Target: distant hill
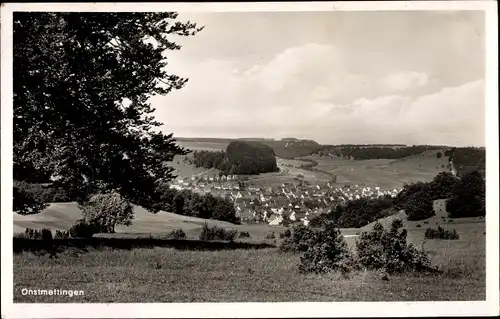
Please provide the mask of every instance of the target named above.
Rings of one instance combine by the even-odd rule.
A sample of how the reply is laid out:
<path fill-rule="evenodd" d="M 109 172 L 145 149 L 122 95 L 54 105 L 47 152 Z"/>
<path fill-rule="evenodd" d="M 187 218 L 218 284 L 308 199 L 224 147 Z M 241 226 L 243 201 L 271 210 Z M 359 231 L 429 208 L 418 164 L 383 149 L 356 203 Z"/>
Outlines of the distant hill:
<path fill-rule="evenodd" d="M 477 170 L 485 176 L 485 148 L 467 147 L 461 147 L 457 148 L 451 148 L 444 152 L 444 155 L 448 157 L 448 159 L 452 161 L 458 176 L 462 176 L 470 171 Z"/>
<path fill-rule="evenodd" d="M 320 149 L 321 145 L 315 141 L 311 140 L 304 140 L 293 138 L 288 138 L 280 140 L 276 140 L 271 138 L 240 138 L 236 139 L 222 138 L 188 138 L 178 137 L 176 139 L 180 145 L 188 149 L 195 150 L 215 150 L 219 149 L 222 150 L 226 148 L 228 144 L 234 141 L 250 141 L 260 142 L 271 147 L 274 151 L 275 155 L 282 158 L 289 159 L 310 155 L 316 152 Z"/>
<path fill-rule="evenodd" d="M 313 140 L 306 140 L 294 139 L 290 138 L 285 140 L 275 141 L 264 141 L 263 143 L 272 147 L 276 155 L 276 156 L 287 159 L 293 159 L 298 157 L 302 157 L 310 155 L 316 152 L 320 149 L 321 145 Z"/>
<path fill-rule="evenodd" d="M 322 145 L 318 151 L 317 154 L 321 156 L 326 156 L 344 158 L 348 158 L 356 160 L 383 159 L 398 159 L 422 153 L 429 150 L 438 150 L 444 148 L 441 146 L 425 145 L 403 146 L 398 146 L 394 145 L 388 146 L 376 145 L 372 146 L 368 145 Z"/>

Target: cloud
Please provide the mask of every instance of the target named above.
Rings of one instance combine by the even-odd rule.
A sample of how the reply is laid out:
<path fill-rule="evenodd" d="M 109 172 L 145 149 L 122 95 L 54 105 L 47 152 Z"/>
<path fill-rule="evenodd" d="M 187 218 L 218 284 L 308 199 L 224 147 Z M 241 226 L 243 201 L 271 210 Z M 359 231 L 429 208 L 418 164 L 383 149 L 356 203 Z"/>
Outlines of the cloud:
<path fill-rule="evenodd" d="M 406 90 L 414 87 L 418 87 L 427 85 L 429 81 L 427 74 L 420 72 L 403 72 L 401 73 L 395 73 L 390 75 L 383 79 L 384 84 L 388 86 L 391 90 L 399 91 Z"/>
<path fill-rule="evenodd" d="M 279 137 L 292 136 L 312 138 L 324 143 L 392 143 L 475 144 L 484 144 L 484 82 L 478 81 L 442 88 L 439 80 L 423 71 L 413 70 L 392 70 L 385 73 L 368 69 L 363 73 L 352 73 L 346 65 L 346 53 L 333 46 L 310 43 L 289 48 L 260 63 L 244 65 L 239 60 L 224 60 L 208 59 L 196 61 L 186 61 L 181 55 L 170 58 L 173 72 L 190 79 L 186 87 L 167 96 L 151 98 L 151 103 L 157 107 L 156 117 L 165 123 L 165 131 L 172 131 L 179 136 L 225 136 L 230 137 L 253 136 Z"/>

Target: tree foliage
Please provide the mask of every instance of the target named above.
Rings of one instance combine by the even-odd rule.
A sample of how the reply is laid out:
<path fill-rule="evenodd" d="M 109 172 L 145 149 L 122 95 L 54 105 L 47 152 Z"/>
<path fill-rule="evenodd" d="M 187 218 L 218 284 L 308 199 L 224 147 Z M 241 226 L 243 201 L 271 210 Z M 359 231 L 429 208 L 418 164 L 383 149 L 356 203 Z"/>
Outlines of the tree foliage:
<path fill-rule="evenodd" d="M 441 199 L 450 197 L 453 189 L 458 183 L 459 179 L 455 176 L 449 172 L 442 172 L 435 176 L 433 180 L 429 185 L 431 193 L 432 199 L 436 200 L 437 199 Z"/>
<path fill-rule="evenodd" d="M 115 225 L 120 225 L 131 226 L 134 215 L 133 206 L 126 200 L 122 198 L 119 193 L 114 192 L 104 194 L 96 194 L 92 196 L 88 202 L 80 206 L 84 217 L 90 223 L 96 226 L 101 233 L 115 233 Z"/>
<path fill-rule="evenodd" d="M 446 209 L 448 212 L 450 217 L 456 218 L 461 217 L 470 217 L 485 216 L 486 211 L 485 208 L 485 191 L 486 189 L 485 180 L 480 172 L 476 171 L 472 171 L 472 172 L 465 174 L 455 186 L 452 191 L 451 197 L 449 199 L 446 204 Z"/>
<path fill-rule="evenodd" d="M 404 186 L 402 191 L 395 197 L 395 204 L 398 209 L 403 209 L 407 215 L 409 220 L 417 221 L 428 218 L 434 215 L 433 199 L 430 183 L 419 182 L 410 184 Z"/>
<path fill-rule="evenodd" d="M 177 154 L 186 154 L 185 150 L 175 144 L 172 134 L 165 135 L 156 130 L 161 124 L 152 117 L 154 110 L 147 101 L 153 95 L 164 95 L 175 89 L 181 89 L 188 80 L 166 72 L 167 60 L 163 53 L 182 48 L 171 39 L 175 36 L 191 36 L 202 30 L 193 23 L 177 21 L 177 13 L 83 13 L 15 12 L 13 21 L 14 79 L 14 180 L 48 182 L 52 179 L 66 189 L 74 189 L 82 197 L 88 196 L 86 189 L 98 189 L 102 191 L 117 189 L 121 195 L 135 203 L 153 209 L 157 188 L 173 177 L 173 168 L 166 164 Z M 15 192 L 15 202 L 28 202 Z M 39 206 L 33 204 L 33 211 L 39 211 Z M 15 208 L 23 206 L 15 204 Z"/>
<path fill-rule="evenodd" d="M 227 147 L 226 152 L 228 160 L 231 165 L 232 174 L 240 174 L 247 175 L 271 172 L 276 172 L 278 169 L 274 151 L 270 146 L 258 142 L 242 141 L 232 141 Z"/>
<path fill-rule="evenodd" d="M 429 255 L 424 252 L 416 249 L 411 243 L 407 243 L 407 230 L 401 229 L 403 226 L 402 220 L 396 219 L 392 223 L 390 229 L 386 230 L 379 222 L 375 224 L 372 232 L 363 232 L 356 244 L 357 259 L 360 264 L 368 269 L 382 269 L 390 274 L 393 273 L 408 271 L 432 271 L 436 269 L 431 266 Z"/>

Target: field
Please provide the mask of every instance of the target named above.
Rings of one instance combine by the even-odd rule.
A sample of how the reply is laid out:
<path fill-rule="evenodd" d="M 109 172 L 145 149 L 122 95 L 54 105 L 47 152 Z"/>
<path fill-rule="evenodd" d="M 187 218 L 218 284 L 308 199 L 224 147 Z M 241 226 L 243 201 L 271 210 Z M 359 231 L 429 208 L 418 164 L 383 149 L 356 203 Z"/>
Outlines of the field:
<path fill-rule="evenodd" d="M 444 158 L 437 158 L 435 154 L 439 151 L 430 151 L 417 155 L 395 160 L 385 159 L 363 160 L 338 160 L 325 157 L 313 156 L 305 157 L 317 161 L 318 165 L 314 167 L 315 169 L 337 175 L 337 184 L 344 184 L 348 183 L 369 186 L 378 186 L 384 189 L 400 188 L 406 183 L 410 183 L 418 181 L 430 181 L 441 171 L 447 170 L 447 160 Z"/>
<path fill-rule="evenodd" d="M 316 156 L 307 156 L 302 158 L 315 160 L 318 164 L 312 170 L 300 169 L 301 165 L 310 163 L 299 158 L 289 159 L 277 157 L 277 164 L 281 171 L 277 173 L 268 173 L 255 176 L 249 176 L 249 184 L 258 187 L 276 187 L 285 182 L 293 182 L 299 173 L 303 176 L 303 180 L 313 184 L 327 182 L 332 180 L 332 175 L 337 175 L 336 185 L 353 184 L 368 186 L 378 186 L 384 189 L 400 188 L 405 184 L 420 181 L 430 181 L 441 171 L 447 170 L 447 157 L 437 158 L 436 154 L 442 150 L 430 150 L 420 154 L 398 159 L 347 160 Z M 209 150 L 214 151 L 225 150 L 230 140 L 224 139 L 182 139 L 177 142 L 182 146 L 194 150 Z M 182 177 L 204 174 L 211 175 L 220 173 L 215 169 L 198 168 L 183 161 L 184 156 L 176 156 L 171 164 L 176 170 L 176 174 Z"/>
<path fill-rule="evenodd" d="M 198 150 L 204 150 L 215 151 L 226 150 L 227 146 L 230 142 L 230 140 L 223 140 L 225 139 L 217 140 L 213 140 L 191 139 L 177 139 L 176 143 L 180 146 L 188 149 L 193 151 Z"/>
<path fill-rule="evenodd" d="M 175 156 L 173 161 L 169 163 L 175 170 L 174 173 L 176 175 L 180 178 L 188 178 L 194 175 L 214 175 L 219 173 L 219 170 L 214 168 L 208 169 L 201 167 L 197 167 L 186 162 L 184 162 L 184 156 Z M 192 156 L 191 154 L 186 155 L 188 158 Z"/>
<path fill-rule="evenodd" d="M 432 257 L 432 262 L 440 267 L 443 273 L 432 275 L 405 274 L 391 276 L 389 281 L 384 281 L 374 272 L 357 272 L 346 278 L 338 274 L 320 275 L 305 275 L 298 272 L 299 255 L 279 252 L 276 248 L 257 250 L 242 250 L 197 251 L 162 248 L 122 250 L 113 250 L 106 248 L 90 249 L 86 252 L 68 250 L 54 258 L 29 252 L 14 254 L 14 302 L 230 302 L 289 301 L 424 301 L 485 300 L 485 220 L 469 219 L 448 221 L 441 203 L 437 202 L 435 208 L 438 215 L 423 222 L 405 222 L 410 241 L 421 247 L 425 230 L 428 226 L 437 227 L 436 223 L 456 229 L 460 235 L 460 240 L 427 240 L 423 247 Z M 150 215 L 145 211 L 138 211 L 135 225 L 126 230 L 119 229 L 120 235 L 147 232 L 161 232 L 180 227 L 186 230 L 189 236 L 195 236 L 202 220 L 165 213 Z M 62 227 L 68 220 L 60 214 L 78 219 L 78 210 L 74 204 L 56 204 L 29 222 L 14 218 L 16 227 L 44 226 Z M 60 296 L 21 296 L 21 288 L 54 288 L 83 290 L 85 295 L 71 298 Z M 278 232 L 282 229 L 264 225 L 228 225 L 250 232 L 254 240 L 259 240 L 271 230 Z M 345 239 L 352 248 L 355 242 L 355 237 L 349 237 Z M 345 234 L 355 234 L 363 229 L 344 230 Z M 227 226 L 220 222 L 210 221 L 222 226 Z M 383 223 L 390 223 L 390 216 Z"/>
<path fill-rule="evenodd" d="M 264 240 L 266 235 L 272 232 L 280 232 L 286 229 L 280 226 L 258 225 L 237 225 L 223 221 L 202 219 L 194 217 L 190 217 L 161 211 L 156 214 L 151 213 L 139 206 L 135 206 L 133 223 L 130 227 L 122 226 L 116 226 L 116 236 L 136 236 L 140 235 L 147 236 L 151 234 L 160 235 L 165 235 L 175 229 L 182 228 L 189 238 L 197 238 L 205 222 L 212 226 L 235 229 L 239 231 L 248 231 L 254 240 Z M 14 224 L 14 233 L 24 232 L 26 228 L 40 229 L 43 228 L 66 230 L 70 228 L 77 220 L 83 217 L 81 212 L 76 203 L 53 203 L 41 213 L 36 215 L 24 215 L 14 214 L 13 218 Z"/>

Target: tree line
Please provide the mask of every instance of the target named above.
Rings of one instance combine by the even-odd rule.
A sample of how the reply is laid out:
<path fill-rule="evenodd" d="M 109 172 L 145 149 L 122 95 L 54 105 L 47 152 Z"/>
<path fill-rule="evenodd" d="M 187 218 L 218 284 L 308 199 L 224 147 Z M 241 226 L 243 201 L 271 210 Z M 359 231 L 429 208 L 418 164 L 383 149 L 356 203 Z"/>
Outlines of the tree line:
<path fill-rule="evenodd" d="M 459 178 L 448 172 L 440 172 L 431 182 L 419 182 L 405 185 L 400 193 L 394 198 L 387 196 L 381 198 L 371 199 L 363 198 L 349 201 L 335 206 L 326 214 L 320 215 L 311 220 L 311 226 L 320 226 L 327 220 L 332 220 L 338 223 L 339 227 L 346 228 L 359 228 L 377 220 L 394 214 L 400 210 L 404 210 L 409 220 L 415 221 L 425 219 L 434 215 L 433 201 L 439 199 L 446 199 L 446 209 L 450 218 L 485 216 L 485 180 L 480 172 L 472 171 Z"/>
<path fill-rule="evenodd" d="M 355 160 L 380 159 L 397 159 L 419 154 L 427 150 L 442 149 L 442 147 L 438 146 L 420 145 L 404 147 L 383 147 L 350 145 L 332 146 L 325 145 L 316 153 L 321 156 L 329 156 L 330 154 L 334 156 L 347 158 L 351 158 Z"/>

